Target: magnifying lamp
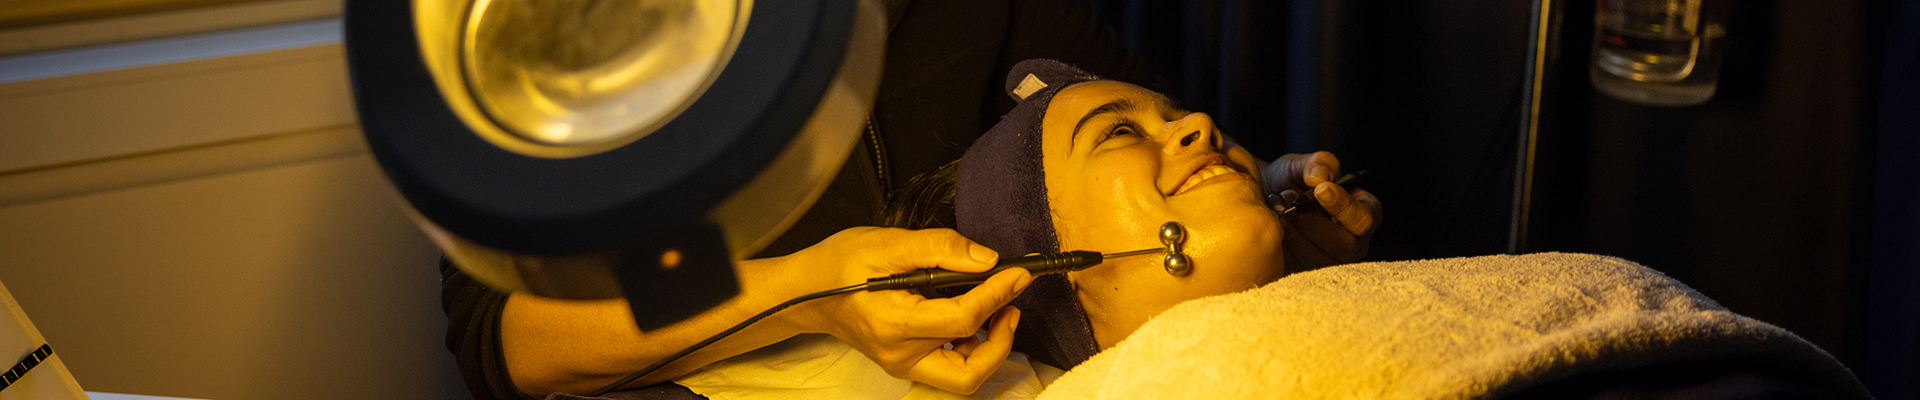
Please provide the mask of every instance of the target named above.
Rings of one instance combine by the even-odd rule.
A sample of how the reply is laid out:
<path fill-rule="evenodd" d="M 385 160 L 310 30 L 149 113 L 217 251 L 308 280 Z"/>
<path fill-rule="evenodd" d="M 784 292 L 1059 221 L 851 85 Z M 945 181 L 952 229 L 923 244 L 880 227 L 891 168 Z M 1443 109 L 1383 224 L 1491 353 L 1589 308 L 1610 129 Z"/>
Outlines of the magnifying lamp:
<path fill-rule="evenodd" d="M 874 0 L 691 0 L 663 1 L 521 0 L 350 0 L 346 6 L 346 46 L 358 112 L 369 147 L 418 224 L 455 265 L 477 280 L 500 289 L 566 299 L 628 298 L 641 329 L 655 329 L 695 315 L 738 293 L 733 264 L 767 245 L 797 219 L 825 189 L 857 141 L 877 87 L 885 25 Z"/>

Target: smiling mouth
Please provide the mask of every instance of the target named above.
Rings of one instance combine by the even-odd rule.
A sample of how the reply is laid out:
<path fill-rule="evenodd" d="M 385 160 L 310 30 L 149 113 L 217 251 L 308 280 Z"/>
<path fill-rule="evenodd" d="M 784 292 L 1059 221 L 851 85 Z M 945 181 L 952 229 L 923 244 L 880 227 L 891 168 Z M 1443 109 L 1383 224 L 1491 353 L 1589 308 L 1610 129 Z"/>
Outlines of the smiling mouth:
<path fill-rule="evenodd" d="M 1186 192 L 1213 178 L 1235 174 L 1243 174 L 1238 171 L 1224 164 L 1215 164 L 1200 169 L 1188 177 L 1180 187 L 1173 192 L 1173 195 L 1178 195 Z"/>

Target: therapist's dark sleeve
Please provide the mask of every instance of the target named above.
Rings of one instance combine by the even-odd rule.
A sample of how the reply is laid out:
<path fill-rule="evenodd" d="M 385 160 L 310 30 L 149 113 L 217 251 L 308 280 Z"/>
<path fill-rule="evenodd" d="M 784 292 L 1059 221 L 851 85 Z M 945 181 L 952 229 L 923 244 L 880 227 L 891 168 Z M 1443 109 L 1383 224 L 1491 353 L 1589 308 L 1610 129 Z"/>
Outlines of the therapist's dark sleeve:
<path fill-rule="evenodd" d="M 477 282 L 444 259 L 439 263 L 442 280 L 442 307 L 448 318 L 446 346 L 455 356 L 463 379 L 476 399 L 518 400 L 529 399 L 514 386 L 506 368 L 500 338 L 502 316 L 509 294 Z M 874 175 L 867 142 L 863 140 L 826 191 L 793 228 L 760 253 L 759 258 L 784 255 L 818 242 L 841 229 L 858 225 L 874 225 L 881 195 Z M 703 398 L 670 381 L 625 393 L 622 398 L 637 399 L 692 399 Z"/>
<path fill-rule="evenodd" d="M 475 281 L 443 258 L 440 264 L 442 279 L 442 307 L 448 318 L 446 345 L 455 356 L 464 382 L 476 399 L 525 400 L 532 398 L 518 391 L 507 372 L 499 339 L 501 318 L 509 293 L 502 292 Z"/>

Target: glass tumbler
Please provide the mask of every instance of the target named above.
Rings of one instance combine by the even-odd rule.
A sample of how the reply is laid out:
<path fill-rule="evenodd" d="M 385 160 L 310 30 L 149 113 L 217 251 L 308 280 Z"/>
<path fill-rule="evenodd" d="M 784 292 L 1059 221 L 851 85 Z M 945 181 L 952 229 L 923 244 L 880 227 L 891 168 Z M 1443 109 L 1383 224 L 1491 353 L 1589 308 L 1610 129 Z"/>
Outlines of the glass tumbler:
<path fill-rule="evenodd" d="M 1621 100 L 1652 106 L 1687 106 L 1705 103 L 1715 92 L 1726 31 L 1724 25 L 1728 14 L 1729 0 L 1598 0 L 1590 80 L 1598 91 Z"/>

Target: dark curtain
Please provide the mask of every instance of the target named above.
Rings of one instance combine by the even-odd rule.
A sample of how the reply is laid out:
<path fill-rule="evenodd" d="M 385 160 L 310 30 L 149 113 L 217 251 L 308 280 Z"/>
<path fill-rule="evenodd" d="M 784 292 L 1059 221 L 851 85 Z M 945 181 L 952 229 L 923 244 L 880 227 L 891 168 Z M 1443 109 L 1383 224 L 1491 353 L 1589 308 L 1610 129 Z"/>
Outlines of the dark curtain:
<path fill-rule="evenodd" d="M 1286 147 L 1286 119 L 1282 114 L 1287 106 L 1287 97 L 1282 94 L 1288 82 L 1286 2 L 1242 0 L 1146 1 L 1095 0 L 1094 7 L 1104 20 L 1115 27 L 1124 44 L 1148 60 L 1158 74 L 1174 82 L 1177 89 L 1168 95 L 1186 108 L 1209 112 L 1221 128 L 1257 154 L 1277 154 Z"/>
<path fill-rule="evenodd" d="M 1790 329 L 1847 362 L 1880 398 L 1916 398 L 1920 338 L 1920 133 L 1918 0 L 1734 0 L 1718 95 L 1705 105 L 1680 108 L 1644 107 L 1595 93 L 1587 81 L 1594 2 L 1555 2 L 1536 166 L 1528 251 L 1566 251 L 1617 255 L 1662 270 L 1740 313 Z M 1363 186 L 1386 203 L 1386 215 L 1369 259 L 1394 260 L 1497 254 L 1506 251 L 1531 3 L 1526 1 L 1094 0 L 1095 7 L 1129 45 L 1177 85 L 1172 96 L 1190 108 L 1214 113 L 1221 127 L 1261 156 L 1324 150 L 1339 154 L 1345 168 L 1371 171 Z"/>
<path fill-rule="evenodd" d="M 1867 249 L 1867 273 L 1858 298 L 1866 303 L 1857 313 L 1862 318 L 1852 326 L 1857 332 L 1857 342 L 1861 344 L 1858 373 L 1882 399 L 1920 398 L 1920 342 L 1920 0 L 1898 0 L 1885 3 L 1879 23 L 1885 34 L 1878 43 L 1881 50 L 1876 136 L 1869 146 L 1874 161 L 1866 189 L 1871 196 L 1865 218 L 1866 239 L 1860 241 Z"/>

